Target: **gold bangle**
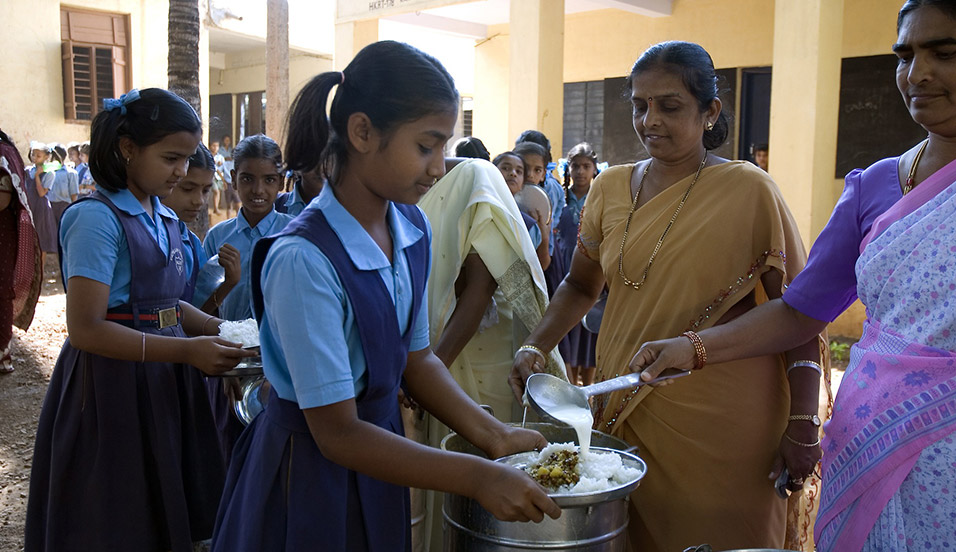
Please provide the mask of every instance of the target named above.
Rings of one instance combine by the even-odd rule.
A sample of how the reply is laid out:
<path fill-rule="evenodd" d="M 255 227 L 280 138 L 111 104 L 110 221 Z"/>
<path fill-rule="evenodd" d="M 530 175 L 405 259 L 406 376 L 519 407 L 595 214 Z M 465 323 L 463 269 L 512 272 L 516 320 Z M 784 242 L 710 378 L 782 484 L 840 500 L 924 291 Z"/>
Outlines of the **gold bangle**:
<path fill-rule="evenodd" d="M 795 445 L 807 448 L 811 448 L 820 445 L 821 439 L 818 437 L 817 441 L 813 443 L 805 443 L 797 441 L 792 438 L 786 433 L 784 433 L 784 437 L 790 442 Z"/>
<path fill-rule="evenodd" d="M 695 351 L 695 363 L 694 370 L 699 370 L 703 368 L 707 361 L 707 355 L 706 350 L 701 339 L 697 333 L 693 331 L 686 331 L 680 335 L 688 338 L 691 342 Z"/>
<path fill-rule="evenodd" d="M 516 355 L 522 352 L 530 352 L 539 356 L 540 356 L 543 361 L 547 362 L 546 356 L 543 351 L 539 348 L 535 346 L 531 345 L 523 345 L 517 350 Z"/>
<path fill-rule="evenodd" d="M 145 332 L 141 332 L 142 339 L 141 356 L 141 363 L 145 363 L 146 349 L 146 337 Z"/>

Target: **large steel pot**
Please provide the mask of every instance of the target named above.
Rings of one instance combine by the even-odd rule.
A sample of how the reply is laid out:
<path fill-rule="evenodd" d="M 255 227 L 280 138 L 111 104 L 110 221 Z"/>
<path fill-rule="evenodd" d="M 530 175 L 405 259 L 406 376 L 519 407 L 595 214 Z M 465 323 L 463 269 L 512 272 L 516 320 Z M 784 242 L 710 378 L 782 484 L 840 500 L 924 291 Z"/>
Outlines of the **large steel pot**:
<path fill-rule="evenodd" d="M 629 493 L 640 483 L 637 481 L 627 489 L 585 495 L 555 496 L 555 500 L 562 508 L 562 515 L 556 520 L 547 517 L 540 523 L 503 522 L 497 519 L 472 499 L 445 493 L 443 506 L 444 524 L 444 551 L 449 552 L 469 551 L 476 552 L 499 552 L 523 550 L 572 551 L 587 552 L 621 552 L 625 551 Z M 551 442 L 566 442 L 576 440 L 572 428 L 543 423 L 525 425 L 540 432 Z M 592 431 L 592 447 L 623 451 L 631 448 L 626 442 L 601 432 Z M 455 433 L 443 439 L 442 449 L 481 455 L 480 451 Z M 626 456 L 643 465 L 643 460 L 624 451 Z"/>

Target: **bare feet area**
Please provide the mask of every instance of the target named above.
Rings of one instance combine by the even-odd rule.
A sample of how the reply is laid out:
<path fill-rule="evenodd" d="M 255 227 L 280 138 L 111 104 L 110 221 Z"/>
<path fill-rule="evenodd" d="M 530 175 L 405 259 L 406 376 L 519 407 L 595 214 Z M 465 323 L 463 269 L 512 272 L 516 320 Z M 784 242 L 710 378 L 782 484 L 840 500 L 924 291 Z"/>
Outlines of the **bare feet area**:
<path fill-rule="evenodd" d="M 13 348 L 14 373 L 0 375 L 0 551 L 18 551 L 23 549 L 23 536 L 33 448 L 38 418 L 51 373 L 66 335 L 65 299 L 55 255 L 49 254 L 46 259 L 43 287 L 33 322 L 26 333 L 14 327 Z"/>

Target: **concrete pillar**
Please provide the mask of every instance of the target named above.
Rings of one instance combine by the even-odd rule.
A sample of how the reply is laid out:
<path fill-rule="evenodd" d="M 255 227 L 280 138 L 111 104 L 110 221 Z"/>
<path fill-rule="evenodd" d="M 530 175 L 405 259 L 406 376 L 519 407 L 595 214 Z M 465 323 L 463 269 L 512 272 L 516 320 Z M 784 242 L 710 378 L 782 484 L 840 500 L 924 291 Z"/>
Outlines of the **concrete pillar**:
<path fill-rule="evenodd" d="M 268 0 L 267 9 L 266 79 L 266 134 L 283 146 L 284 142 L 285 123 L 290 105 L 289 72 L 289 33 L 288 0 Z"/>
<path fill-rule="evenodd" d="M 333 57 L 333 66 L 336 71 L 342 71 L 358 52 L 365 46 L 378 41 L 378 19 L 355 21 L 335 24 L 335 41 Z"/>
<path fill-rule="evenodd" d="M 828 219 L 833 206 L 832 189 L 835 171 L 843 31 L 844 0 L 775 0 L 773 62 L 769 148 L 770 154 L 769 171 L 781 189 L 796 220 L 805 243 L 812 243 Z"/>
<path fill-rule="evenodd" d="M 563 105 L 564 0 L 522 0 L 510 2 L 510 55 L 508 127 L 511 144 L 523 130 L 534 129 L 543 132 L 551 141 L 553 158 L 557 159 L 562 156 Z"/>
<path fill-rule="evenodd" d="M 209 144 L 209 120 L 210 104 L 209 100 L 210 78 L 209 32 L 205 17 L 200 14 L 200 35 L 198 48 L 199 58 L 199 82 L 201 113 L 203 125 L 203 144 Z"/>

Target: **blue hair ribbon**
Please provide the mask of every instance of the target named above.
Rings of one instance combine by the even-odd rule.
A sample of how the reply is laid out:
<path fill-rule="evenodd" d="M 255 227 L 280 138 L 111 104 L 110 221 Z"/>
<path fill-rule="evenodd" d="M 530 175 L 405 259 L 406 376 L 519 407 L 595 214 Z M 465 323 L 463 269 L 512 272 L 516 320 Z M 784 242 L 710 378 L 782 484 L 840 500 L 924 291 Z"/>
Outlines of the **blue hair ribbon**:
<path fill-rule="evenodd" d="M 119 99 L 109 98 L 103 100 L 103 109 L 109 111 L 116 109 L 120 109 L 120 114 L 124 116 L 127 112 L 126 105 L 140 99 L 140 94 L 138 89 L 131 89 L 128 93 L 121 95 Z"/>

